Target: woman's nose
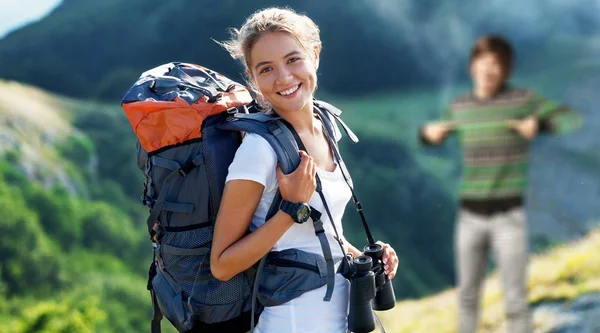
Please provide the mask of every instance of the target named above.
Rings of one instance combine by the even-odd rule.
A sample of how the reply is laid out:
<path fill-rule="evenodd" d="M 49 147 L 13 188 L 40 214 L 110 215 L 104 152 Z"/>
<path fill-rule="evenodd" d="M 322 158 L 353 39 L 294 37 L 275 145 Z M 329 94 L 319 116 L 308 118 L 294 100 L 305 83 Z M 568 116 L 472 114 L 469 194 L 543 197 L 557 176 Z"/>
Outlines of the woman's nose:
<path fill-rule="evenodd" d="M 290 82 L 292 77 L 292 76 L 291 72 L 284 67 L 278 71 L 278 74 L 276 79 L 276 83 L 281 84 L 285 84 Z"/>

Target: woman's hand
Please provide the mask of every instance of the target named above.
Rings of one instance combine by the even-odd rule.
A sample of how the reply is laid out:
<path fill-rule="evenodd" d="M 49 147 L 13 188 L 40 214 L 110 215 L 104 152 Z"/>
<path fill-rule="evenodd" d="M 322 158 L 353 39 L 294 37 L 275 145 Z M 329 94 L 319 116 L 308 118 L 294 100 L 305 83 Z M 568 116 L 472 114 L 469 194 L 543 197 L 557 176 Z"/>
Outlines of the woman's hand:
<path fill-rule="evenodd" d="M 395 277 L 398 266 L 398 258 L 396 253 L 394 249 L 388 244 L 381 241 L 375 242 L 383 247 L 383 252 L 382 261 L 384 265 L 385 274 L 388 276 L 389 280 L 391 280 Z"/>
<path fill-rule="evenodd" d="M 282 198 L 293 203 L 308 203 L 314 194 L 316 187 L 316 165 L 313 160 L 313 158 L 303 151 L 299 151 L 301 161 L 297 169 L 293 172 L 287 175 L 284 174 L 278 165 L 277 170 L 277 179 Z"/>

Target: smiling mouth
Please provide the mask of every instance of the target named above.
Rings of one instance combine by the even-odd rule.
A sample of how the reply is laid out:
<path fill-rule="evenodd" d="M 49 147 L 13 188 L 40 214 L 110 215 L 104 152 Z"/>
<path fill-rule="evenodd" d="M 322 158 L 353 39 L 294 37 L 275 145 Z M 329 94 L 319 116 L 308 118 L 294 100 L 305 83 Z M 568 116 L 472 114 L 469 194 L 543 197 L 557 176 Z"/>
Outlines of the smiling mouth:
<path fill-rule="evenodd" d="M 301 82 L 300 84 L 296 85 L 296 86 L 277 93 L 278 94 L 282 96 L 286 96 L 290 95 L 294 93 L 299 89 L 302 84 Z"/>

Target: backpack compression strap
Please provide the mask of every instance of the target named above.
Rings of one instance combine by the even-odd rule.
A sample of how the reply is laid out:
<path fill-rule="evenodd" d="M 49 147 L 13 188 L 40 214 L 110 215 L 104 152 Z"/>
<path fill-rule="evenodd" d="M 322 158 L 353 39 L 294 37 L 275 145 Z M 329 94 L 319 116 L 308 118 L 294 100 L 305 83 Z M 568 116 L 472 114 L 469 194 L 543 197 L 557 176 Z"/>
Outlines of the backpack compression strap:
<path fill-rule="evenodd" d="M 168 210 L 180 212 L 189 212 L 193 211 L 193 206 L 186 204 L 167 203 L 165 200 L 168 193 L 169 193 L 174 180 L 179 177 L 184 177 L 192 170 L 196 167 L 204 163 L 204 158 L 201 153 L 183 165 L 179 165 L 177 162 L 154 156 L 152 158 L 155 165 L 172 170 L 172 173 L 166 177 L 163 183 L 163 187 L 151 210 L 150 214 L 147 221 L 148 232 L 152 238 L 156 233 L 154 226 L 162 210 Z"/>

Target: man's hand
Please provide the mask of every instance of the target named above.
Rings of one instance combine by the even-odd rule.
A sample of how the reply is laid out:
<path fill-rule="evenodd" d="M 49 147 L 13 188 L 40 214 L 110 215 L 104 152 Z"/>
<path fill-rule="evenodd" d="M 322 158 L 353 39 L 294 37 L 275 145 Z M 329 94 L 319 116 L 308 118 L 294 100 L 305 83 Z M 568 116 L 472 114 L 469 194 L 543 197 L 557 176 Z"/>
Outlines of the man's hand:
<path fill-rule="evenodd" d="M 531 115 L 524 119 L 520 120 L 516 120 L 512 119 L 506 121 L 506 125 L 510 128 L 516 131 L 524 138 L 531 140 L 537 135 L 538 131 L 538 122 L 537 118 L 533 115 Z"/>
<path fill-rule="evenodd" d="M 423 127 L 422 134 L 424 138 L 428 141 L 433 144 L 438 144 L 442 142 L 448 134 L 453 128 L 452 124 L 447 122 L 432 122 L 427 124 Z"/>

